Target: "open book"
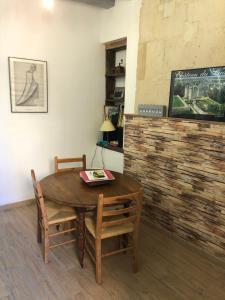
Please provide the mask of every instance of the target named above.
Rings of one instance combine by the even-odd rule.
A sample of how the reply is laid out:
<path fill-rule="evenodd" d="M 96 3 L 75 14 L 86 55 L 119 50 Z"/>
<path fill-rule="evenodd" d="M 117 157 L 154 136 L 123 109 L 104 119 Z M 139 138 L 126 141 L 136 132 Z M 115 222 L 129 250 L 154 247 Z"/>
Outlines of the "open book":
<path fill-rule="evenodd" d="M 80 172 L 80 176 L 86 183 L 97 182 L 105 182 L 110 181 L 115 179 L 115 178 L 109 170 L 103 169 L 95 169 L 97 170 L 92 170 L 82 171 Z"/>
<path fill-rule="evenodd" d="M 85 171 L 86 174 L 89 180 L 95 180 L 93 181 L 100 180 L 107 180 L 109 179 L 105 171 L 103 170 L 92 170 L 90 171 Z"/>

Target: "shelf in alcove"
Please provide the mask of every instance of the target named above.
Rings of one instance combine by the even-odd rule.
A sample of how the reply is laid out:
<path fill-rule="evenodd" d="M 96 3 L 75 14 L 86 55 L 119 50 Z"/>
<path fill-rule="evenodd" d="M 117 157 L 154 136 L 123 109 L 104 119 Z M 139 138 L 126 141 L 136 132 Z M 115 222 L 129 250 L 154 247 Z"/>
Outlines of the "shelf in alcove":
<path fill-rule="evenodd" d="M 120 100 L 116 99 L 108 98 L 104 101 L 109 102 L 114 102 L 116 104 L 117 103 L 121 104 L 124 103 L 124 99 Z"/>
<path fill-rule="evenodd" d="M 119 73 L 115 74 L 111 73 L 107 73 L 106 76 L 107 77 L 125 77 L 125 73 Z"/>
<path fill-rule="evenodd" d="M 96 143 L 97 146 L 107 149 L 113 151 L 121 153 L 124 153 L 124 149 L 120 147 L 116 146 L 113 146 L 109 144 L 103 145 L 99 143 Z"/>

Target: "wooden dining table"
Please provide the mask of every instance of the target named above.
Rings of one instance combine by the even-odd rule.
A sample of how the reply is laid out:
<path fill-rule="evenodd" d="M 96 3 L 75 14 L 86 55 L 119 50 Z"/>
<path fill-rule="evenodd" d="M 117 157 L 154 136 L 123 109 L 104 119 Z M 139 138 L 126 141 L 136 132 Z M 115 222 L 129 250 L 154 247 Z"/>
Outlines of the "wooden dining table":
<path fill-rule="evenodd" d="M 96 209 L 99 195 L 102 194 L 106 197 L 109 197 L 123 195 L 139 191 L 141 186 L 135 179 L 127 175 L 116 172 L 112 172 L 115 178 L 115 179 L 108 183 L 96 186 L 90 186 L 81 179 L 78 171 L 65 171 L 67 172 L 54 173 L 44 178 L 40 181 L 45 199 L 63 205 L 74 207 L 78 216 L 79 235 L 78 240 L 78 255 L 81 266 L 83 267 L 84 244 L 85 230 L 85 215 L 88 210 Z"/>

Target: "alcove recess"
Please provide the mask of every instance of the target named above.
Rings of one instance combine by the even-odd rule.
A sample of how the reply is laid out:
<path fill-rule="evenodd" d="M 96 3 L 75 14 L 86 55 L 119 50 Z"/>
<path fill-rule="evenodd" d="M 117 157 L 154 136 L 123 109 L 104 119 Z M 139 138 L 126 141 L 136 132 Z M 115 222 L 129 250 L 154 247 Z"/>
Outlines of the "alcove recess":
<path fill-rule="evenodd" d="M 108 42 L 105 45 L 105 61 L 106 59 L 105 67 L 106 65 L 105 72 L 105 107 L 104 112 L 111 113 L 110 118 L 116 130 L 107 134 L 105 132 L 103 135 L 103 140 L 114 141 L 118 141 L 118 147 L 108 145 L 107 148 L 109 148 L 116 151 L 123 152 L 123 129 L 122 122 L 120 121 L 123 117 L 124 102 L 125 94 L 125 88 L 126 66 L 126 58 L 127 38 L 120 39 Z M 123 96 L 117 96 L 121 94 Z M 115 113 L 117 109 L 117 114 Z"/>

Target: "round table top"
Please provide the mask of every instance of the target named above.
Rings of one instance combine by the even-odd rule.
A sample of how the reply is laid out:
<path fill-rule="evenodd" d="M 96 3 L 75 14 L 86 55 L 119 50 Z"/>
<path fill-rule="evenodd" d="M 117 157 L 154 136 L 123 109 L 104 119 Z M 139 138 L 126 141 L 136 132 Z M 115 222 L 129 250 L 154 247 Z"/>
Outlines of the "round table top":
<path fill-rule="evenodd" d="M 96 207 L 98 199 L 99 194 L 104 194 L 105 197 L 117 196 L 139 191 L 141 187 L 139 183 L 129 176 L 115 172 L 112 173 L 116 179 L 112 181 L 103 185 L 95 186 L 90 186 L 83 182 L 79 175 L 79 172 L 71 171 L 55 173 L 44 178 L 40 181 L 43 192 L 44 197 L 49 200 L 56 202 L 56 203 L 74 207 L 82 207 L 89 208 Z"/>

